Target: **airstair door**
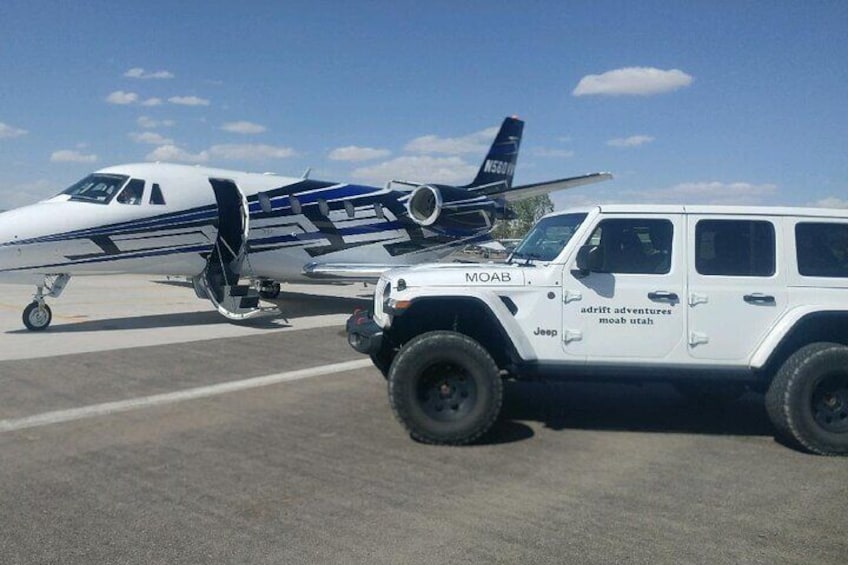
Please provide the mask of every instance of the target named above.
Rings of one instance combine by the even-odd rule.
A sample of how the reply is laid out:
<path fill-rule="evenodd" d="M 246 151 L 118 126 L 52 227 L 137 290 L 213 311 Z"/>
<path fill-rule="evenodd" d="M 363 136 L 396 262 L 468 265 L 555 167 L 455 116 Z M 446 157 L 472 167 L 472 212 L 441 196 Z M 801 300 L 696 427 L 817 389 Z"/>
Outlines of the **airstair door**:
<path fill-rule="evenodd" d="M 229 319 L 242 320 L 263 313 L 266 309 L 260 308 L 258 291 L 250 285 L 239 285 L 239 280 L 242 275 L 247 256 L 247 243 L 249 228 L 248 204 L 245 197 L 233 180 L 210 178 L 209 181 L 214 191 L 218 209 L 218 231 L 214 247 L 208 259 L 206 268 L 196 281 L 220 313 Z"/>

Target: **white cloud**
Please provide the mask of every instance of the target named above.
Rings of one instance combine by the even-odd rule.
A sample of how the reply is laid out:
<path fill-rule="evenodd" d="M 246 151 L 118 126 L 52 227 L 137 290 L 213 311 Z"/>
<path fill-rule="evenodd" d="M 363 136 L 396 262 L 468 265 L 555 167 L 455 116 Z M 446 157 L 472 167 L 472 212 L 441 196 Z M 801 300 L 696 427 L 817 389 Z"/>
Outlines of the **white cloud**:
<path fill-rule="evenodd" d="M 538 147 L 530 150 L 530 154 L 533 156 L 548 158 L 572 158 L 576 153 L 572 150 Z"/>
<path fill-rule="evenodd" d="M 291 147 L 280 147 L 261 144 L 223 144 L 213 146 L 208 150 L 209 154 L 215 157 L 228 160 L 249 160 L 280 159 L 292 157 L 297 154 Z"/>
<path fill-rule="evenodd" d="M 684 204 L 716 204 L 739 205 L 757 204 L 762 203 L 765 198 L 776 195 L 778 189 L 777 185 L 769 183 L 759 184 L 744 182 L 734 182 L 728 183 L 716 181 L 708 181 L 704 182 L 689 182 L 681 183 L 665 189 L 640 191 L 631 195 L 635 200 L 645 202 L 664 202 Z"/>
<path fill-rule="evenodd" d="M 818 200 L 811 205 L 818 207 L 833 208 L 848 208 L 848 201 L 847 199 L 831 196 Z"/>
<path fill-rule="evenodd" d="M 170 127 L 175 125 L 175 122 L 172 120 L 155 120 L 147 116 L 142 116 L 137 119 L 137 124 L 141 127 L 147 129 L 151 129 L 159 127 Z"/>
<path fill-rule="evenodd" d="M 138 94 L 131 92 L 115 91 L 107 96 L 106 101 L 111 104 L 124 105 L 135 104 L 138 100 Z"/>
<path fill-rule="evenodd" d="M 155 132 L 149 132 L 133 133 L 128 134 L 134 142 L 155 145 L 173 145 L 174 141 Z"/>
<path fill-rule="evenodd" d="M 256 134 L 264 132 L 268 129 L 264 126 L 247 121 L 238 121 L 234 122 L 229 122 L 224 124 L 221 128 L 222 130 L 234 133 L 245 134 Z"/>
<path fill-rule="evenodd" d="M 459 157 L 403 156 L 372 166 L 355 169 L 351 174 L 355 178 L 377 183 L 384 183 L 392 179 L 453 184 L 470 181 L 477 172 L 477 167 L 467 163 Z"/>
<path fill-rule="evenodd" d="M 153 97 L 155 98 L 150 98 L 142 102 L 141 105 L 147 107 L 159 106 L 163 104 L 163 100 L 160 98 Z"/>
<path fill-rule="evenodd" d="M 499 129 L 498 127 L 492 127 L 466 136 L 451 138 L 444 138 L 434 135 L 428 135 L 415 138 L 406 145 L 404 149 L 409 152 L 421 154 L 438 154 L 457 155 L 469 153 L 484 153 L 488 149 Z"/>
<path fill-rule="evenodd" d="M 194 96 L 175 96 L 168 99 L 169 102 L 173 104 L 189 106 L 210 106 L 210 101 L 206 99 L 201 98 Z"/>
<path fill-rule="evenodd" d="M 13 138 L 22 136 L 27 134 L 29 132 L 23 129 L 11 126 L 0 121 L 0 139 L 7 138 Z"/>
<path fill-rule="evenodd" d="M 574 96 L 593 95 L 637 95 L 646 96 L 673 91 L 691 84 L 693 77 L 678 69 L 665 70 L 649 67 L 627 67 L 606 72 L 599 75 L 587 75 L 582 78 L 572 93 Z"/>
<path fill-rule="evenodd" d="M 129 78 L 144 79 L 169 79 L 174 78 L 174 74 L 164 70 L 152 72 L 147 72 L 142 68 L 132 68 L 125 73 L 124 76 Z"/>
<path fill-rule="evenodd" d="M 347 146 L 334 149 L 328 155 L 329 159 L 340 161 L 364 161 L 387 157 L 392 153 L 389 150 L 366 147 L 352 146 Z"/>
<path fill-rule="evenodd" d="M 59 150 L 52 153 L 50 159 L 51 162 L 64 162 L 87 163 L 95 163 L 98 159 L 97 154 L 85 154 L 79 151 L 73 150 Z"/>
<path fill-rule="evenodd" d="M 209 154 L 206 150 L 196 154 L 193 154 L 183 149 L 171 144 L 158 147 L 146 156 L 146 160 L 151 161 L 165 161 L 174 162 L 197 163 L 203 163 L 209 161 Z"/>
<path fill-rule="evenodd" d="M 53 182 L 43 179 L 36 181 L 18 184 L 14 184 L 7 182 L 0 182 L 0 184 L 3 188 L 0 192 L 0 210 L 6 210 L 34 203 L 34 202 L 48 198 L 56 194 L 59 190 L 58 186 Z"/>
<path fill-rule="evenodd" d="M 607 141 L 607 146 L 620 147 L 636 147 L 654 141 L 655 137 L 644 135 L 635 135 L 625 138 L 617 138 Z"/>

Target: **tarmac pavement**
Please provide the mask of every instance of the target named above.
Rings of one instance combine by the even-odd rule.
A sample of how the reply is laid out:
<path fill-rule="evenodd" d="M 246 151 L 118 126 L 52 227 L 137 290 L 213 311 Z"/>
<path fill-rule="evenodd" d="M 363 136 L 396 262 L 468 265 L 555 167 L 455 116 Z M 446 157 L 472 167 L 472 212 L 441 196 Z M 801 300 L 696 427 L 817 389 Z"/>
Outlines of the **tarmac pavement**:
<path fill-rule="evenodd" d="M 0 286 L 0 561 L 4 563 L 617 563 L 845 563 L 848 558 L 848 460 L 803 454 L 774 441 L 760 396 L 750 394 L 723 409 L 692 406 L 663 385 L 507 384 L 503 417 L 479 444 L 460 448 L 426 446 L 412 441 L 392 417 L 382 376 L 345 343 L 342 322 L 353 309 L 366 304 L 370 290 L 359 287 L 286 287 L 278 303 L 286 318 L 234 325 L 221 318 L 189 288 L 170 282 L 133 276 L 72 280 L 61 299 L 51 301 L 55 322 L 41 334 L 23 331 L 20 316 L 32 289 Z"/>

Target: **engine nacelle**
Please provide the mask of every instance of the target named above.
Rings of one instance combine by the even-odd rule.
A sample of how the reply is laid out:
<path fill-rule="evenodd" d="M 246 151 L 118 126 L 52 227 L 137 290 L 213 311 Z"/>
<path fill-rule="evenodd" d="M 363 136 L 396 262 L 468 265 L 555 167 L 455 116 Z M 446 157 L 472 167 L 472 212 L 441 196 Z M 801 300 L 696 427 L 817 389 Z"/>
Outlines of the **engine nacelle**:
<path fill-rule="evenodd" d="M 407 210 L 410 218 L 418 224 L 424 226 L 429 226 L 435 223 L 440 216 L 444 202 L 440 188 L 427 185 L 423 185 L 416 188 L 411 194 L 407 204 Z"/>

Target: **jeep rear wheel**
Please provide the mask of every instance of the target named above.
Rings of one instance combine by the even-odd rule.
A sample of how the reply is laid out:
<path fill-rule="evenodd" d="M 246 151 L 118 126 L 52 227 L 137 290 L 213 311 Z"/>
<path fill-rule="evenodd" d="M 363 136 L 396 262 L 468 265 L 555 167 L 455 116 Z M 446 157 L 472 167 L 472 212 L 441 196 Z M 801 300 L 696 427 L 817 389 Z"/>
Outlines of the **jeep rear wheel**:
<path fill-rule="evenodd" d="M 435 331 L 420 335 L 408 342 L 397 355 L 389 372 L 389 398 L 394 413 L 413 438 L 427 443 L 459 445 L 469 443 L 483 435 L 492 425 L 500 412 L 503 394 L 503 386 L 497 366 L 487 351 L 477 342 L 462 334 L 446 331 Z"/>
<path fill-rule="evenodd" d="M 788 358 L 776 375 L 766 395 L 766 406 L 769 416 L 780 435 L 793 441 L 812 452 L 824 455 L 848 455 L 848 346 L 836 343 L 814 343 L 801 348 Z"/>

